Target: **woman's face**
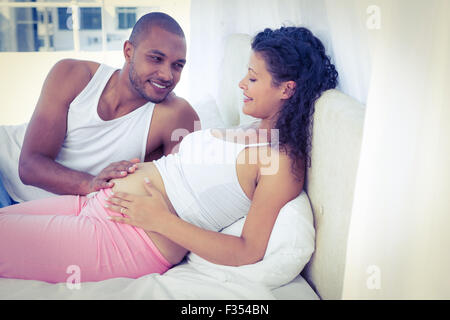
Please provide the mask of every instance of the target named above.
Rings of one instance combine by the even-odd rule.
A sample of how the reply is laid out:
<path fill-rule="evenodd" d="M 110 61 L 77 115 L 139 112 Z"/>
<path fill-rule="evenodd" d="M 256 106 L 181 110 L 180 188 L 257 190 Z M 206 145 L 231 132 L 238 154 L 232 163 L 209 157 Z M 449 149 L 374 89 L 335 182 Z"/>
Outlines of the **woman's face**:
<path fill-rule="evenodd" d="M 240 81 L 239 86 L 243 91 L 244 98 L 243 113 L 264 120 L 276 119 L 276 115 L 282 106 L 286 98 L 285 91 L 285 83 L 277 87 L 273 85 L 271 75 L 267 69 L 265 61 L 258 52 L 252 52 L 249 63 L 247 75 Z"/>

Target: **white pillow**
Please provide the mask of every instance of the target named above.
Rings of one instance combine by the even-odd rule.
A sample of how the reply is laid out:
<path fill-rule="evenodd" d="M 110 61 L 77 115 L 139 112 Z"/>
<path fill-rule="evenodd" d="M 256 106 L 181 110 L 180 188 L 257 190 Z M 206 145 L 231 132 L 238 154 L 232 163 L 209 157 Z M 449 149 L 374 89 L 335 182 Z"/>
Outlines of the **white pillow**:
<path fill-rule="evenodd" d="M 304 190 L 299 196 L 288 203 L 281 209 L 271 234 L 264 258 L 260 261 L 253 264 L 236 267 L 213 264 L 193 253 L 190 253 L 187 258 L 187 262 L 200 271 L 223 281 L 240 281 L 244 279 L 263 284 L 272 289 L 277 288 L 293 280 L 303 269 L 308 262 L 314 250 L 315 242 L 315 232 L 313 222 L 313 216 L 309 198 Z M 245 219 L 244 217 L 220 232 L 237 236 L 241 234 Z"/>
<path fill-rule="evenodd" d="M 215 101 L 211 96 L 208 95 L 200 100 L 192 104 L 192 106 L 195 110 L 200 118 L 201 124 L 201 129 L 217 128 L 221 128 L 226 127 L 222 119 Z"/>

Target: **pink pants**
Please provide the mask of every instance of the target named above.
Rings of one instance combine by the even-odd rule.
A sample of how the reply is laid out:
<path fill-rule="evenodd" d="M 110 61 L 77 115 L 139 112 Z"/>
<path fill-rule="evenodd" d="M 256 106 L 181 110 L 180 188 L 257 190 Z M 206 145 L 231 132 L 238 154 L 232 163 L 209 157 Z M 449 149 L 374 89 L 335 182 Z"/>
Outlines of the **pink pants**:
<path fill-rule="evenodd" d="M 101 280 L 118 277 L 137 278 L 150 273 L 164 273 L 171 265 L 162 255 L 142 229 L 127 225 L 109 221 L 105 217 L 118 214 L 105 208 L 105 198 L 111 194 L 111 189 L 103 189 L 90 199 L 84 196 L 60 196 L 18 204 L 0 209 L 0 277 L 39 280 L 54 283 L 71 281 L 76 278 L 81 282 Z"/>

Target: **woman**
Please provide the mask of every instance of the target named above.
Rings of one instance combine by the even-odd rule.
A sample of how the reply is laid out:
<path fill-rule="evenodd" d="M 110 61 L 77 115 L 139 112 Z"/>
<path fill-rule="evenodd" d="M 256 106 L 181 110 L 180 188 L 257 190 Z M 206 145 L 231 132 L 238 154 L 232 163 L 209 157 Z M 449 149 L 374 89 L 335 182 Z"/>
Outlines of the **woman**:
<path fill-rule="evenodd" d="M 239 84 L 244 94 L 243 112 L 261 120 L 249 127 L 230 130 L 203 130 L 189 134 L 181 142 L 179 152 L 149 163 L 140 164 L 133 175 L 117 180 L 113 189 L 104 189 L 90 199 L 78 196 L 63 196 L 35 201 L 0 209 L 0 254 L 0 277 L 6 277 L 61 282 L 68 278 L 66 271 L 77 267 L 81 281 L 96 281 L 114 277 L 136 277 L 155 272 L 162 273 L 182 259 L 188 250 L 214 263 L 237 266 L 256 262 L 263 257 L 274 223 L 281 208 L 300 193 L 303 187 L 305 167 L 309 165 L 310 133 L 314 103 L 323 91 L 336 87 L 337 73 L 326 54 L 322 43 L 306 28 L 284 27 L 276 30 L 267 29 L 257 34 L 252 43 L 252 51 L 247 74 Z M 241 237 L 222 234 L 218 231 L 247 214 Z"/>

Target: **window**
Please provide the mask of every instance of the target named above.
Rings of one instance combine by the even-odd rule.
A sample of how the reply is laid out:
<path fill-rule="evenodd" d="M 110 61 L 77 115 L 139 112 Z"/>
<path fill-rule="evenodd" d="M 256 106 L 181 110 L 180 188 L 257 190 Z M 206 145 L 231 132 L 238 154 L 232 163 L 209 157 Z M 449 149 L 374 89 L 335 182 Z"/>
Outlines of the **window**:
<path fill-rule="evenodd" d="M 124 41 L 129 37 L 131 30 L 138 19 L 143 15 L 149 12 L 156 11 L 171 12 L 180 10 L 185 17 L 189 17 L 190 4 L 189 0 L 148 0 L 144 1 L 130 0 L 48 0 L 26 1 L 0 0 L 0 51 L 8 51 L 12 52 L 23 51 L 117 51 L 122 50 Z"/>
<path fill-rule="evenodd" d="M 39 11 L 38 13 L 39 17 L 39 21 L 42 25 L 43 24 L 47 21 L 44 19 L 48 19 L 47 22 L 48 23 L 53 23 L 52 14 L 49 10 L 48 12 L 47 9 L 42 10 L 44 11 Z"/>
<path fill-rule="evenodd" d="M 14 14 L 16 22 L 16 34 L 17 38 L 16 47 L 16 51 L 22 52 L 25 51 L 37 51 L 39 47 L 38 44 L 37 27 L 38 21 L 37 12 L 36 8 L 16 8 Z"/>
<path fill-rule="evenodd" d="M 118 28 L 121 29 L 129 29 L 133 28 L 133 27 L 136 22 L 136 8 L 132 7 L 120 7 L 116 9 L 116 14 L 118 18 Z"/>
<path fill-rule="evenodd" d="M 80 11 L 80 30 L 101 30 L 102 26 L 101 21 L 101 8 L 81 8 Z"/>
<path fill-rule="evenodd" d="M 79 12 L 80 26 L 80 30 L 101 30 L 102 27 L 101 22 L 101 8 L 80 8 Z M 59 30 L 73 30 L 73 19 L 72 8 L 58 8 L 58 24 Z"/>
<path fill-rule="evenodd" d="M 57 8 L 58 16 L 58 26 L 59 30 L 71 30 L 72 28 L 72 13 L 71 8 Z"/>

